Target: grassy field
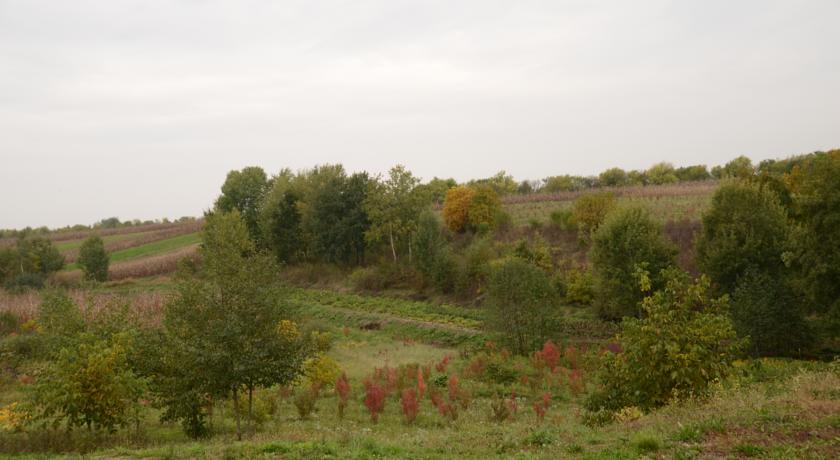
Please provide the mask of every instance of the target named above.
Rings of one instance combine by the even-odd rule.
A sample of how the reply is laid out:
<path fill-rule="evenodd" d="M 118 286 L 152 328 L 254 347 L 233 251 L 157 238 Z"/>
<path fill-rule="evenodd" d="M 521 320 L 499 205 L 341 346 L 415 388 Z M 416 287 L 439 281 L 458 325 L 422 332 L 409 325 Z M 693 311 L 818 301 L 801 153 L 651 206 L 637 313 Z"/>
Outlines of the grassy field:
<path fill-rule="evenodd" d="M 674 404 L 646 415 L 632 413 L 615 423 L 601 427 L 586 426 L 581 402 L 593 385 L 600 345 L 565 348 L 559 372 L 543 374 L 526 358 L 507 357 L 482 345 L 489 339 L 477 329 L 481 319 L 480 311 L 451 305 L 294 288 L 289 291 L 291 303 L 305 324 L 330 334 L 334 342 L 328 354 L 348 376 L 353 391 L 345 419 L 336 416 L 337 399 L 330 387 L 323 391 L 312 414 L 301 419 L 294 404 L 294 394 L 303 389 L 275 388 L 258 391 L 255 404 L 255 428 L 241 442 L 235 441 L 235 427 L 229 402 L 216 403 L 212 422 L 214 437 L 198 442 L 186 438 L 178 425 L 159 423 L 157 409 L 148 408 L 139 432 L 130 427 L 111 435 L 58 430 L 38 433 L 0 432 L 0 453 L 15 454 L 20 458 L 78 458 L 69 452 L 85 452 L 86 458 L 417 458 L 627 459 L 644 458 L 835 458 L 840 452 L 840 365 L 775 359 L 740 361 L 732 378 L 720 383 L 710 398 Z M 447 393 L 447 379 L 456 374 L 469 402 L 459 407 L 457 418 L 442 416 L 427 396 L 421 400 L 418 419 L 410 425 L 403 418 L 397 390 L 389 397 L 379 423 L 373 423 L 363 404 L 362 381 L 377 369 L 400 369 L 414 364 L 430 370 L 426 381 L 431 391 Z M 73 297 L 102 304 L 115 296 L 125 296 L 149 321 L 158 321 L 172 285 L 164 279 L 107 283 L 90 292 L 78 291 Z M 21 381 L 5 379 L 0 384 L 0 407 L 21 398 Z M 485 369 L 497 359 L 521 376 L 504 384 Z M 0 308 L 7 310 L 17 305 L 37 305 L 37 299 L 0 295 Z M 501 399 L 516 412 L 505 420 L 494 419 L 493 404 Z M 548 392 L 551 400 L 544 417 L 539 417 L 532 406 Z M 569 316 L 587 317 L 577 309 L 569 309 Z"/>
<path fill-rule="evenodd" d="M 176 251 L 189 246 L 195 245 L 201 242 L 201 234 L 197 232 L 156 241 L 138 246 L 128 248 L 110 253 L 110 260 L 112 264 L 120 262 L 124 262 L 147 257 L 157 256 Z M 78 263 L 73 263 L 66 266 L 64 270 L 74 270 L 79 269 Z"/>

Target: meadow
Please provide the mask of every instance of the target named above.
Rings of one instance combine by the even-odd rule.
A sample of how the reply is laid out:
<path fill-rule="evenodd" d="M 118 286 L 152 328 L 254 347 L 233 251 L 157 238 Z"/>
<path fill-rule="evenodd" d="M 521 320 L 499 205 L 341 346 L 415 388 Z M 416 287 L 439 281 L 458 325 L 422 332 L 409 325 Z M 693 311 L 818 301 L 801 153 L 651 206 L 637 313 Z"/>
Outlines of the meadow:
<path fill-rule="evenodd" d="M 649 414 L 629 413 L 606 427 L 587 426 L 581 402 L 592 383 L 592 374 L 601 346 L 558 345 L 561 357 L 554 372 L 536 364 L 532 358 L 513 357 L 493 348 L 479 332 L 470 328 L 477 315 L 469 310 L 420 302 L 294 288 L 292 302 L 318 320 L 318 329 L 333 339 L 327 354 L 346 373 L 351 385 L 350 401 L 343 419 L 337 415 L 338 398 L 333 387 L 324 388 L 310 413 L 300 416 L 294 397 L 305 389 L 306 385 L 260 390 L 255 396 L 255 425 L 243 441 L 236 441 L 230 401 L 215 402 L 210 422 L 215 436 L 209 441 L 194 441 L 184 436 L 178 425 L 159 423 L 157 410 L 149 407 L 138 428 L 128 428 L 111 435 L 58 430 L 34 434 L 7 432 L 0 434 L 1 451 L 22 458 L 75 458 L 79 451 L 89 458 L 510 458 L 536 459 L 551 458 L 627 459 L 636 458 L 831 458 L 837 452 L 840 433 L 840 368 L 833 364 L 776 359 L 740 360 L 732 377 L 718 384 L 711 397 L 680 402 Z M 457 416 L 445 413 L 427 396 L 420 400 L 416 420 L 407 423 L 399 398 L 400 386 L 412 386 L 396 379 L 377 423 L 373 423 L 363 401 L 362 381 L 376 371 L 401 375 L 409 368 L 412 380 L 418 367 L 423 370 L 428 393 L 438 392 L 446 400 L 453 375 L 458 379 L 458 391 L 468 396 L 458 403 Z M 93 293 L 99 306 L 121 296 L 142 307 L 146 318 L 158 318 L 172 286 L 164 278 L 101 286 Z M 3 379 L 0 404 L 6 406 L 18 398 L 27 376 L 21 375 L 16 379 Z M 0 302 L 5 311 L 38 301 L 4 296 Z M 480 337 L 481 341 L 458 341 L 457 336 Z M 81 300 L 86 294 L 78 291 L 74 296 Z M 26 308 L 21 317 L 33 314 Z"/>

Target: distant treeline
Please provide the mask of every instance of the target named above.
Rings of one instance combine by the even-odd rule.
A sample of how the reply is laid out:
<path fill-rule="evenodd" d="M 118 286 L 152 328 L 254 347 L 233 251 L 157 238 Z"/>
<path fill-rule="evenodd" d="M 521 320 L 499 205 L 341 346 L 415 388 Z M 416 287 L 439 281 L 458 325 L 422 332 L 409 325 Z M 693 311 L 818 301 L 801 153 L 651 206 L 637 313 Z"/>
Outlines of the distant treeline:
<path fill-rule="evenodd" d="M 137 219 L 122 221 L 117 217 L 111 217 L 103 219 L 91 225 L 78 224 L 74 225 L 51 229 L 45 226 L 35 228 L 31 227 L 26 227 L 22 229 L 0 229 L 0 239 L 9 238 L 23 238 L 29 236 L 56 236 L 56 234 L 67 234 L 84 232 L 88 232 L 96 230 L 105 230 L 156 225 L 163 225 L 195 221 L 196 217 L 184 216 L 174 220 L 166 218 L 150 220 L 141 220 Z"/>

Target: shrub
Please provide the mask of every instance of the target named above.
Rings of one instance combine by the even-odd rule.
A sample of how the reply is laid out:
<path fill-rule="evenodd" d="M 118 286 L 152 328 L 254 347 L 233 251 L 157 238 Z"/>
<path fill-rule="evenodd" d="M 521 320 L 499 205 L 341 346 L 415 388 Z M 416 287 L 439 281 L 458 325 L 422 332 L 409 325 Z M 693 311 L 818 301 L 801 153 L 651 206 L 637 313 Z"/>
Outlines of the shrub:
<path fill-rule="evenodd" d="M 80 248 L 78 263 L 81 267 L 83 271 L 85 279 L 102 282 L 106 281 L 108 278 L 109 257 L 105 250 L 104 244 L 101 238 L 93 236 L 84 241 Z"/>
<path fill-rule="evenodd" d="M 617 339 L 621 344 L 623 352 L 617 354 L 607 353 L 599 375 L 602 387 L 588 398 L 585 405 L 591 413 L 602 411 L 613 413 L 623 408 L 633 406 L 646 410 L 661 406 L 674 399 L 705 395 L 711 382 L 727 376 L 740 345 L 728 314 L 728 299 L 724 297 L 712 300 L 708 298 L 709 282 L 704 276 L 692 283 L 687 275 L 671 268 L 666 274 L 666 287 L 643 300 L 642 308 L 645 314 L 643 319 L 628 318 L 624 320 Z"/>
<path fill-rule="evenodd" d="M 604 171 L 599 175 L 598 181 L 601 186 L 623 186 L 627 184 L 628 180 L 627 173 L 623 169 L 615 167 L 616 168 L 611 168 Z"/>
<path fill-rule="evenodd" d="M 384 389 L 375 382 L 371 380 L 367 380 L 364 382 L 365 390 L 365 396 L 364 403 L 371 415 L 371 419 L 374 423 L 378 422 L 379 415 L 384 411 L 385 405 L 386 393 Z"/>
<path fill-rule="evenodd" d="M 595 293 L 595 305 L 600 318 L 616 320 L 626 316 L 638 316 L 639 312 L 638 304 L 644 298 L 639 285 L 639 272 L 646 271 L 649 275 L 650 285 L 647 290 L 657 290 L 665 284 L 660 274 L 662 270 L 674 265 L 676 250 L 663 236 L 661 225 L 652 219 L 649 213 L 644 208 L 630 207 L 613 212 L 595 234 L 592 248 L 589 255 L 593 269 Z"/>
<path fill-rule="evenodd" d="M 480 186 L 476 187 L 469 206 L 468 213 L 468 218 L 469 228 L 475 232 L 481 234 L 491 229 L 496 228 L 499 216 L 502 212 L 501 203 L 496 192 L 490 186 Z"/>
<path fill-rule="evenodd" d="M 655 185 L 671 184 L 679 181 L 674 168 L 670 163 L 663 162 L 654 165 L 647 170 L 645 174 L 648 184 Z"/>
<path fill-rule="evenodd" d="M 0 312 L 0 336 L 4 336 L 18 331 L 20 327 L 20 320 L 18 316 L 8 311 Z"/>
<path fill-rule="evenodd" d="M 345 373 L 342 373 L 340 377 L 336 380 L 335 387 L 335 391 L 338 398 L 338 414 L 340 419 L 343 419 L 344 415 L 348 402 L 350 391 L 351 389 Z"/>
<path fill-rule="evenodd" d="M 592 304 L 595 295 L 594 288 L 594 278 L 591 271 L 583 267 L 579 267 L 560 272 L 553 278 L 553 283 L 559 294 L 567 304 L 586 305 Z"/>
<path fill-rule="evenodd" d="M 510 419 L 512 416 L 509 407 L 508 401 L 501 397 L 495 397 L 491 403 L 491 420 L 495 422 L 500 423 Z"/>
<path fill-rule="evenodd" d="M 417 391 L 413 388 L 407 388 L 402 391 L 401 400 L 401 404 L 406 423 L 411 424 L 415 421 L 419 411 L 419 404 Z"/>
<path fill-rule="evenodd" d="M 469 221 L 469 210 L 475 193 L 474 189 L 464 186 L 456 186 L 447 190 L 443 206 L 443 214 L 444 222 L 449 230 L 458 233 L 464 232 L 467 228 Z"/>
<path fill-rule="evenodd" d="M 585 242 L 589 242 L 593 234 L 604 221 L 607 215 L 615 206 L 615 199 L 613 193 L 593 193 L 584 195 L 580 197 L 573 203 L 572 210 L 572 218 L 578 230 L 581 241 Z"/>
<path fill-rule="evenodd" d="M 542 237 L 537 236 L 532 243 L 524 239 L 519 242 L 514 249 L 514 255 L 548 272 L 553 269 L 553 262 L 550 248 L 546 242 Z"/>
<path fill-rule="evenodd" d="M 302 390 L 294 397 L 294 404 L 300 419 L 302 420 L 308 418 L 314 410 L 316 405 L 319 394 L 319 386 L 313 385 Z"/>
<path fill-rule="evenodd" d="M 546 369 L 551 372 L 552 372 L 556 369 L 560 362 L 561 354 L 556 345 L 551 340 L 547 340 L 544 344 L 541 350 L 538 351 L 533 354 L 533 361 L 538 369 Z"/>
<path fill-rule="evenodd" d="M 787 285 L 767 274 L 751 270 L 741 277 L 732 296 L 732 319 L 739 336 L 749 338 L 748 350 L 755 355 L 767 355 L 800 356 L 810 343 L 812 337 L 797 297 Z"/>
<path fill-rule="evenodd" d="M 785 267 L 782 259 L 789 232 L 786 214 L 774 193 L 755 184 L 743 182 L 731 182 L 721 186 L 714 194 L 710 209 L 702 216 L 703 227 L 697 242 L 697 263 L 702 272 L 709 276 L 717 292 L 732 294 L 740 277 L 750 270 L 766 273 L 778 279 Z"/>
<path fill-rule="evenodd" d="M 557 296 L 547 275 L 540 269 L 521 260 L 512 259 L 505 262 L 495 270 L 490 280 L 487 304 L 488 312 L 486 323 L 486 328 L 499 334 L 507 345 L 516 353 L 523 354 L 528 352 L 543 343 L 555 331 L 557 320 Z"/>
<path fill-rule="evenodd" d="M 573 218 L 572 211 L 570 210 L 561 209 L 561 210 L 554 211 L 550 214 L 550 218 L 551 224 L 555 226 L 561 230 L 576 230 L 575 222 Z"/>
<path fill-rule="evenodd" d="M 144 383 L 130 368 L 127 358 L 126 337 L 121 337 L 111 343 L 101 340 L 61 349 L 32 387 L 27 406 L 33 422 L 60 424 L 65 422 L 68 427 L 84 427 L 111 432 L 126 425 L 139 414 L 139 399 L 144 391 Z"/>
<path fill-rule="evenodd" d="M 318 352 L 318 354 L 304 361 L 303 368 L 303 372 L 306 376 L 308 380 L 313 387 L 323 388 L 333 383 L 341 374 L 341 370 L 336 361 L 330 357 Z"/>

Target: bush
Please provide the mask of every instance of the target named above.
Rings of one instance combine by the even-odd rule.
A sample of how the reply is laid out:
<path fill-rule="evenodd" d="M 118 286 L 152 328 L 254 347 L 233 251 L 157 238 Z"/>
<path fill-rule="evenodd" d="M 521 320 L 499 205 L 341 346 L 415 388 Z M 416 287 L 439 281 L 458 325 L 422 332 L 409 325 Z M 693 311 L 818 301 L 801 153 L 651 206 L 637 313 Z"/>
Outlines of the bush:
<path fill-rule="evenodd" d="M 385 390 L 375 382 L 371 380 L 364 381 L 365 391 L 365 396 L 364 403 L 371 415 L 371 418 L 374 423 L 378 422 L 379 415 L 384 411 L 386 396 Z"/>
<path fill-rule="evenodd" d="M 341 374 L 341 370 L 336 361 L 322 353 L 319 353 L 303 362 L 303 372 L 312 387 L 323 388 L 333 383 Z"/>
<path fill-rule="evenodd" d="M 490 330 L 499 334 L 512 351 L 521 354 L 527 353 L 545 342 L 555 330 L 557 314 L 557 296 L 547 275 L 540 269 L 524 261 L 517 259 L 509 259 L 494 271 L 490 280 L 487 304 L 488 312 L 486 327 Z"/>
<path fill-rule="evenodd" d="M 88 428 L 113 432 L 119 427 L 127 426 L 139 413 L 139 399 L 144 391 L 144 381 L 134 374 L 128 365 L 126 342 L 119 338 L 112 343 L 100 340 L 61 349 L 55 358 L 38 378 L 29 395 L 28 410 L 34 422 L 58 424 L 65 423 L 71 428 L 84 426 Z"/>
<path fill-rule="evenodd" d="M 560 209 L 562 210 L 553 211 L 550 215 L 550 220 L 552 224 L 561 230 L 574 230 L 577 228 L 575 224 L 571 210 Z"/>
<path fill-rule="evenodd" d="M 549 273 L 553 268 L 553 261 L 550 248 L 546 242 L 542 237 L 538 236 L 531 242 L 525 239 L 519 242 L 514 249 L 514 255 L 530 263 Z"/>
<path fill-rule="evenodd" d="M 300 419 L 307 419 L 314 410 L 316 405 L 319 394 L 319 386 L 313 384 L 313 385 L 300 391 L 295 397 L 294 404 Z"/>
<path fill-rule="evenodd" d="M 810 343 L 812 336 L 804 318 L 804 314 L 795 295 L 787 285 L 768 275 L 750 270 L 738 280 L 738 284 L 732 296 L 732 319 L 739 336 L 749 338 L 749 350 L 753 355 L 788 356 L 801 356 Z"/>
<path fill-rule="evenodd" d="M 469 222 L 469 210 L 475 193 L 474 189 L 464 186 L 456 186 L 447 190 L 443 206 L 443 217 L 446 225 L 452 232 L 461 233 L 465 231 Z"/>
<path fill-rule="evenodd" d="M 502 212 L 501 203 L 496 192 L 490 186 L 480 186 L 476 187 L 469 206 L 468 213 L 468 218 L 469 228 L 476 233 L 482 234 L 492 229 L 496 228 L 499 216 Z"/>
<path fill-rule="evenodd" d="M 589 242 L 593 234 L 604 221 L 607 215 L 615 206 L 615 199 L 613 193 L 595 193 L 583 195 L 577 199 L 572 206 L 571 217 L 578 229 L 580 239 L 584 242 Z"/>
<path fill-rule="evenodd" d="M 11 277 L 5 281 L 4 288 L 12 292 L 20 292 L 29 289 L 40 289 L 44 287 L 44 276 L 36 273 L 23 273 Z"/>
<path fill-rule="evenodd" d="M 592 272 L 583 267 L 579 267 L 560 272 L 555 276 L 553 281 L 558 293 L 563 299 L 566 304 L 589 305 L 593 302 L 594 296 L 594 280 Z"/>
<path fill-rule="evenodd" d="M 103 282 L 108 279 L 108 275 L 109 257 L 105 250 L 104 244 L 101 238 L 93 236 L 84 241 L 80 249 L 78 263 L 81 267 L 84 273 L 85 279 Z"/>
<path fill-rule="evenodd" d="M 417 392 L 414 388 L 407 388 L 402 391 L 401 400 L 401 404 L 406 423 L 411 424 L 415 421 L 419 411 L 419 404 Z"/>
<path fill-rule="evenodd" d="M 692 283 L 688 275 L 670 268 L 664 275 L 667 282 L 665 287 L 644 300 L 642 307 L 644 314 L 643 319 L 628 318 L 623 321 L 621 331 L 617 337 L 623 351 L 619 353 L 607 353 L 599 375 L 602 387 L 587 398 L 586 407 L 592 414 L 613 413 L 627 407 L 636 407 L 647 410 L 664 405 L 675 399 L 705 395 L 711 383 L 725 377 L 729 372 L 740 345 L 728 313 L 728 297 L 711 300 L 708 296 L 709 282 L 705 276 Z"/>
<path fill-rule="evenodd" d="M 676 250 L 671 243 L 664 238 L 661 225 L 652 219 L 649 213 L 643 208 L 629 207 L 612 213 L 594 236 L 593 245 L 589 255 L 594 275 L 595 305 L 600 317 L 605 319 L 618 320 L 626 316 L 639 316 L 638 304 L 644 297 L 639 285 L 639 272 L 646 271 L 649 275 L 650 285 L 647 290 L 655 291 L 665 284 L 660 274 L 662 270 L 674 265 Z"/>
<path fill-rule="evenodd" d="M 784 269 L 783 256 L 789 233 L 786 214 L 774 193 L 755 184 L 743 182 L 730 182 L 723 185 L 715 192 L 710 209 L 702 216 L 703 228 L 697 243 L 697 263 L 702 272 L 708 275 L 718 293 L 733 293 L 739 278 L 749 270 L 767 273 L 777 280 Z"/>

